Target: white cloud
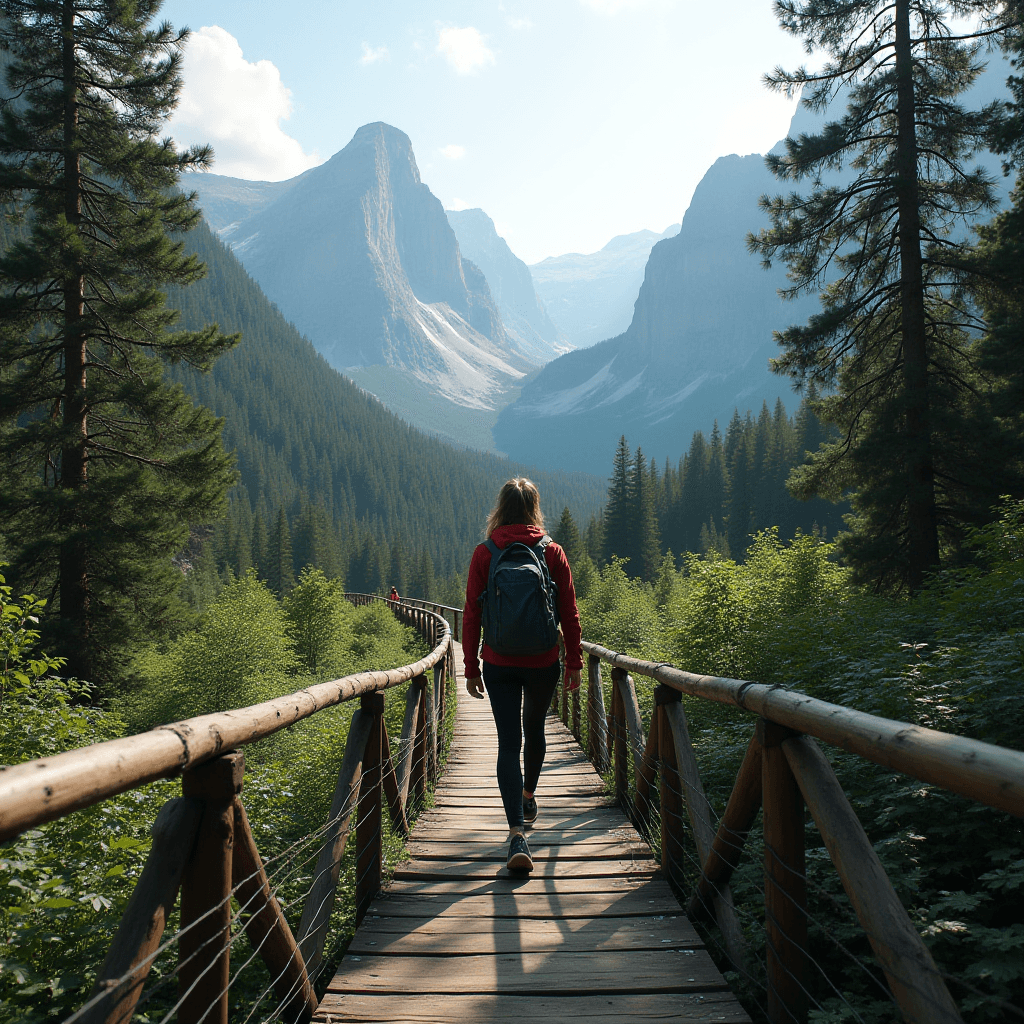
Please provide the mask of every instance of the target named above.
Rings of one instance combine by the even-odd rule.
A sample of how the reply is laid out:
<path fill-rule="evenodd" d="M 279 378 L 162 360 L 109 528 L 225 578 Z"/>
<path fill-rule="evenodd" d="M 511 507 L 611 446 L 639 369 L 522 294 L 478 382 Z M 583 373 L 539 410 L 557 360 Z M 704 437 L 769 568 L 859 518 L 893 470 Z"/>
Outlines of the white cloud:
<path fill-rule="evenodd" d="M 437 51 L 445 56 L 452 68 L 460 75 L 472 74 L 486 65 L 495 63 L 495 55 L 485 44 L 485 38 L 474 26 L 465 28 L 443 28 L 439 33 Z"/>
<path fill-rule="evenodd" d="M 283 84 L 277 67 L 270 61 L 247 62 L 236 38 L 219 26 L 205 26 L 191 34 L 184 57 L 184 82 L 180 102 L 169 123 L 169 132 L 180 146 L 208 142 L 214 147 L 217 173 L 254 180 L 284 180 L 322 162 L 317 153 L 305 154 L 300 143 L 283 131 L 281 124 L 292 112 L 291 93 Z"/>
<path fill-rule="evenodd" d="M 516 18 L 510 17 L 506 19 L 508 25 L 514 30 L 528 30 L 533 28 L 534 24 L 531 19 L 527 17 L 521 18 Z"/>
<path fill-rule="evenodd" d="M 471 204 L 460 198 L 456 197 L 447 205 L 447 209 L 454 211 L 462 211 L 471 208 Z"/>
<path fill-rule="evenodd" d="M 371 47 L 367 42 L 362 41 L 362 55 L 359 59 L 359 64 L 366 66 L 382 60 L 390 59 L 390 55 L 387 47 L 383 46 L 376 48 Z"/>
<path fill-rule="evenodd" d="M 448 145 L 440 149 L 440 153 L 449 160 L 461 160 L 466 154 L 465 147 L 458 145 Z"/>

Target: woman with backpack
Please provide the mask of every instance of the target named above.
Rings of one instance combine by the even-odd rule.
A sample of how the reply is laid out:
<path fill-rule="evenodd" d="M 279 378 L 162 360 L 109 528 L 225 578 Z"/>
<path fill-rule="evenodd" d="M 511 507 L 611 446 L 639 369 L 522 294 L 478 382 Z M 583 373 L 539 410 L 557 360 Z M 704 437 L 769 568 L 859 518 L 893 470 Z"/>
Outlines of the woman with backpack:
<path fill-rule="evenodd" d="M 529 479 L 516 477 L 504 484 L 486 524 L 486 541 L 475 549 L 469 570 L 462 639 L 467 691 L 479 700 L 488 695 L 498 735 L 497 779 L 510 831 L 507 865 L 510 870 L 530 871 L 534 867 L 524 832 L 526 823 L 535 821 L 538 811 L 535 793 L 546 751 L 544 719 L 560 676 L 558 638 L 559 623 L 564 637 L 566 681 L 569 691 L 579 688 L 582 668 L 581 630 L 570 568 L 563 549 L 545 534 L 538 489 Z M 483 627 L 482 674 L 478 653 Z M 522 750 L 524 771 L 519 767 Z"/>

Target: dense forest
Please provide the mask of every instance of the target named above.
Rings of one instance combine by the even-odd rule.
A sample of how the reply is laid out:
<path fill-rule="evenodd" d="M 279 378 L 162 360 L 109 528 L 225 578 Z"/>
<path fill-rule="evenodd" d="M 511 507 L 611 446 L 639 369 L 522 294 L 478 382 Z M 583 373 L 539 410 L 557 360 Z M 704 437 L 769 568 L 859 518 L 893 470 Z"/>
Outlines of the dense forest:
<path fill-rule="evenodd" d="M 595 513 L 602 499 L 603 482 L 583 474 L 537 472 L 490 455 L 455 449 L 412 428 L 330 366 L 265 297 L 238 261 L 202 222 L 187 237 L 188 247 L 207 264 L 207 278 L 170 294 L 169 302 L 181 310 L 183 326 L 197 328 L 213 320 L 225 331 L 242 333 L 242 343 L 202 375 L 181 367 L 172 371 L 195 399 L 224 418 L 224 445 L 236 455 L 241 484 L 231 494 L 227 517 L 214 527 L 210 539 L 197 547 L 189 562 L 200 571 L 211 563 L 221 575 L 229 569 L 237 578 L 252 566 L 281 594 L 307 563 L 343 579 L 352 590 L 383 591 L 393 583 L 401 593 L 430 594 L 455 600 L 474 545 L 479 541 L 485 517 L 501 484 L 512 475 L 529 474 L 537 482 L 546 506 L 556 510 L 568 505 L 582 517 Z"/>
<path fill-rule="evenodd" d="M 829 435 L 813 410 L 817 396 L 813 386 L 794 417 L 788 416 L 781 399 L 771 412 L 765 402 L 756 421 L 749 410 L 743 418 L 736 409 L 724 437 L 716 422 L 708 437 L 698 430 L 676 465 L 666 458 L 663 470 L 638 447 L 633 453 L 622 436 L 614 454 L 606 505 L 602 515 L 591 520 L 580 537 L 588 555 L 595 564 L 609 564 L 614 557 L 626 560 L 629 574 L 653 581 L 665 553 L 714 552 L 742 560 L 754 533 L 775 526 L 786 540 L 800 532 L 832 537 L 840 528 L 848 506 L 815 498 L 800 501 L 786 488 L 789 477 Z M 558 538 L 576 550 L 578 527 L 570 510 L 564 511 Z"/>

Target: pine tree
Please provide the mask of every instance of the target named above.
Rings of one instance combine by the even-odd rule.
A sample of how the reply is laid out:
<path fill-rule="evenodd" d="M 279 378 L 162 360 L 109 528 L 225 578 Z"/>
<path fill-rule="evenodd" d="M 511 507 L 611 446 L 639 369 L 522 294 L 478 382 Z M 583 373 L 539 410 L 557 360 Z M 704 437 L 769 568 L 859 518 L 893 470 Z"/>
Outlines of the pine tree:
<path fill-rule="evenodd" d="M 570 563 L 574 565 L 582 552 L 583 544 L 579 531 L 569 508 L 564 506 L 559 522 L 553 534 L 553 539 L 563 548 Z"/>
<path fill-rule="evenodd" d="M 603 561 L 610 562 L 613 556 L 628 558 L 632 549 L 631 496 L 633 468 L 632 454 L 624 436 L 621 436 L 614 455 L 612 476 L 609 483 L 608 498 L 604 516 Z"/>
<path fill-rule="evenodd" d="M 214 328 L 173 332 L 177 314 L 166 307 L 163 287 L 188 284 L 203 276 L 204 266 L 175 239 L 199 222 L 194 195 L 176 189 L 182 171 L 208 167 L 212 153 L 205 146 L 180 153 L 159 134 L 180 93 L 181 50 L 188 34 L 149 24 L 160 8 L 159 0 L 123 3 L 118 0 L 0 0 L 0 51 L 4 53 L 5 100 L 0 101 L 0 194 L 24 219 L 24 230 L 0 260 L 0 450 L 5 483 L 0 492 L 0 528 L 17 549 L 15 569 L 21 584 L 55 596 L 52 643 L 67 658 L 69 673 L 104 681 L 116 676 L 125 643 L 168 626 L 178 587 L 170 557 L 185 546 L 190 524 L 218 518 L 233 476 L 215 418 L 162 378 L 164 363 L 182 362 L 202 370 L 236 342 Z"/>
<path fill-rule="evenodd" d="M 588 522 L 583 538 L 585 550 L 590 559 L 595 563 L 601 560 L 604 547 L 604 528 L 603 517 L 592 514 Z"/>
<path fill-rule="evenodd" d="M 729 483 L 722 437 L 716 420 L 713 425 L 708 454 L 708 464 L 704 505 L 708 517 L 720 516 L 727 496 Z"/>
<path fill-rule="evenodd" d="M 633 574 L 649 581 L 654 579 L 660 562 L 660 545 L 657 521 L 655 497 L 647 464 L 642 448 L 638 446 L 634 459 L 630 491 L 631 517 L 630 555 L 631 561 L 629 567 Z"/>
<path fill-rule="evenodd" d="M 732 446 L 733 456 L 728 469 L 728 479 L 724 531 L 730 550 L 741 553 L 749 546 L 750 535 L 757 527 L 754 516 L 754 501 L 755 482 L 758 468 L 754 440 L 755 428 L 748 414 Z"/>
<path fill-rule="evenodd" d="M 964 519 L 988 499 L 975 467 L 985 463 L 984 434 L 973 400 L 978 385 L 968 352 L 972 332 L 981 327 L 974 306 L 963 297 L 966 219 L 995 205 L 991 181 L 970 159 L 990 131 L 990 113 L 968 111 L 956 101 L 981 72 L 976 46 L 951 29 L 949 21 L 995 5 L 945 2 L 917 6 L 907 0 L 777 0 L 776 9 L 783 28 L 829 57 L 820 73 L 774 71 L 765 82 L 788 93 L 804 87 L 802 103 L 820 112 L 845 89 L 846 111 L 817 134 L 786 140 L 786 153 L 767 156 L 768 167 L 783 181 L 810 180 L 811 193 L 761 199 L 772 225 L 748 241 L 767 263 L 777 256 L 790 266 L 791 294 L 821 291 L 823 309 L 804 326 L 794 326 L 776 336 L 784 352 L 774 367 L 801 382 L 813 381 L 833 394 L 819 402 L 824 418 L 838 427 L 842 437 L 818 452 L 793 481 L 799 494 L 837 496 L 852 488 L 856 518 L 843 546 L 861 578 L 886 587 L 917 589 L 928 571 L 939 565 L 943 545 L 955 544 Z M 837 184 L 822 184 L 822 173 L 842 169 L 847 173 Z"/>
<path fill-rule="evenodd" d="M 269 534 L 264 516 L 257 511 L 255 515 L 251 542 L 253 563 L 259 578 L 267 582 L 270 563 L 270 547 Z"/>
<path fill-rule="evenodd" d="M 675 543 L 680 551 L 695 551 L 699 549 L 701 525 L 711 513 L 721 515 L 721 507 L 708 511 L 709 504 L 707 500 L 710 454 L 703 432 L 698 430 L 694 433 L 680 472 L 682 479 L 676 524 Z"/>
<path fill-rule="evenodd" d="M 283 506 L 279 512 L 269 540 L 267 580 L 269 588 L 280 598 L 286 596 L 295 585 L 293 550 L 289 522 Z"/>
<path fill-rule="evenodd" d="M 423 600 L 435 600 L 436 585 L 433 562 L 428 549 L 424 548 L 421 554 L 419 574 L 420 580 L 420 594 Z"/>
<path fill-rule="evenodd" d="M 980 367 L 994 382 L 992 400 L 994 413 L 1004 428 L 998 444 L 1008 477 L 1003 484 L 1002 491 L 1017 496 L 1022 492 L 1021 476 L 1024 471 L 1024 347 L 1020 344 L 1024 331 L 1024 78 L 1019 74 L 1024 67 L 1024 6 L 1017 0 L 1011 5 L 1018 23 L 1006 35 L 1004 46 L 1017 73 L 1007 81 L 1012 97 L 994 131 L 994 150 L 1006 157 L 1005 169 L 1017 171 L 1010 207 L 978 231 L 980 240 L 970 262 L 974 275 L 975 295 L 985 314 L 986 330 L 977 347 L 976 353 Z"/>

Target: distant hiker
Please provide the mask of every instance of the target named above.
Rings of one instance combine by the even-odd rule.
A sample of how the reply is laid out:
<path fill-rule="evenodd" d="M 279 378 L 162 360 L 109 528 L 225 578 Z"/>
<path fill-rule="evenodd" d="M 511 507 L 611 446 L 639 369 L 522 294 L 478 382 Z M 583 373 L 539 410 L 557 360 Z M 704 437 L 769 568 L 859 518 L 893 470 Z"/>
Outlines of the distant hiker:
<path fill-rule="evenodd" d="M 504 484 L 486 524 L 486 541 L 475 548 L 469 571 L 462 634 L 467 691 L 476 698 L 489 697 L 498 737 L 497 779 L 510 831 L 507 865 L 510 870 L 532 870 L 533 863 L 524 833 L 525 824 L 538 816 L 535 792 L 546 751 L 544 719 L 559 678 L 558 624 L 565 640 L 566 684 L 571 691 L 579 688 L 582 668 L 581 631 L 570 567 L 562 548 L 545 534 L 538 489 L 529 479 L 515 478 Z M 477 657 L 483 625 L 483 678 Z M 519 765 L 522 748 L 526 778 Z"/>
<path fill-rule="evenodd" d="M 392 586 L 390 590 L 389 596 L 389 600 L 393 601 L 398 602 L 400 599 L 399 595 L 395 586 Z"/>

